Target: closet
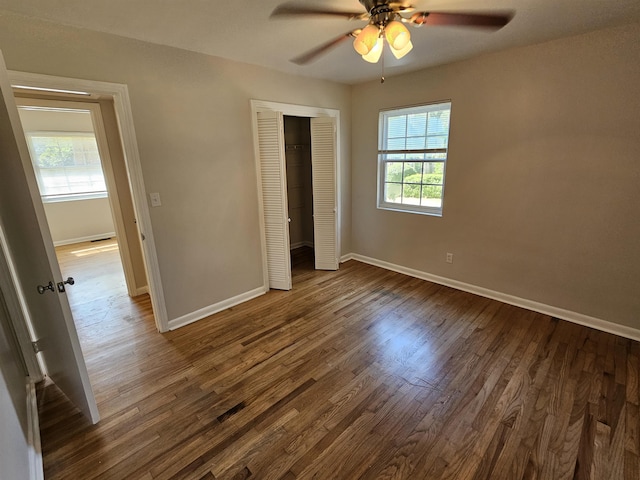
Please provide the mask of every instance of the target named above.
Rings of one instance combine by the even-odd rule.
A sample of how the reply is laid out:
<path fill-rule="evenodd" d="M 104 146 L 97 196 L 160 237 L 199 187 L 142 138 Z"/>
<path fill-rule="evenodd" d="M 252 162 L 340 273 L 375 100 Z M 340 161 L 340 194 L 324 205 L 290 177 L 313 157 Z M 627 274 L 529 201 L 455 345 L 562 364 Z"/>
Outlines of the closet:
<path fill-rule="evenodd" d="M 301 117 L 285 116 L 284 121 L 285 153 L 288 207 L 290 249 L 294 250 L 303 247 L 314 247 L 312 175 L 311 148 L 310 119 Z"/>
<path fill-rule="evenodd" d="M 337 150 L 337 122 L 339 115 L 337 111 L 257 101 L 252 100 L 255 121 L 254 125 L 257 175 L 259 179 L 259 191 L 265 286 L 272 289 L 291 290 L 291 247 L 313 246 L 314 268 L 324 270 L 337 270 L 339 261 L 338 228 Z"/>

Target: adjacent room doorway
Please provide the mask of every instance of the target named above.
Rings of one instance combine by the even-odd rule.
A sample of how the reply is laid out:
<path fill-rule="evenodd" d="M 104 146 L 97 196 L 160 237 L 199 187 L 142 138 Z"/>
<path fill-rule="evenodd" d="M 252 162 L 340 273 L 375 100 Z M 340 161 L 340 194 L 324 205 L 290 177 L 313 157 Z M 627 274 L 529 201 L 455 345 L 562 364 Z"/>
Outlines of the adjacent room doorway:
<path fill-rule="evenodd" d="M 104 271 L 103 279 L 90 278 L 92 283 L 103 284 L 103 288 L 123 289 L 132 297 L 148 292 L 147 281 L 138 232 L 135 228 L 132 201 L 128 188 L 122 188 L 128 184 L 121 150 L 117 148 L 118 138 L 111 138 L 110 146 L 105 118 L 100 104 L 64 99 L 53 100 L 27 96 L 17 92 L 16 101 L 45 212 L 56 250 L 68 252 L 87 263 L 99 253 L 107 249 L 118 250 L 118 265 Z M 89 287 L 85 278 L 76 278 L 78 285 L 70 288 L 70 295 Z M 69 265 L 61 270 L 65 276 L 74 275 L 75 267 Z M 111 136 L 116 136 L 113 125 L 109 125 Z M 121 187 L 118 193 L 118 181 Z"/>
<path fill-rule="evenodd" d="M 152 305 L 155 324 L 158 331 L 165 332 L 169 330 L 168 320 L 160 276 L 157 256 L 138 151 L 127 85 L 13 71 L 8 73 L 15 94 L 19 97 L 33 97 L 57 101 L 67 101 L 71 100 L 90 103 L 102 113 L 94 116 L 94 122 L 103 122 L 107 132 L 108 151 L 114 164 L 119 163 L 119 167 L 111 172 L 107 163 L 105 163 L 105 178 L 108 184 L 115 176 L 115 188 L 109 187 L 109 198 L 114 219 L 115 233 L 121 239 L 127 238 L 127 244 L 120 242 L 122 257 L 127 257 L 126 249 L 130 246 L 141 246 L 141 259 L 130 262 L 123 259 L 122 263 L 127 281 L 128 295 L 135 296 L 148 291 Z M 122 214 L 122 223 L 119 219 L 118 208 L 118 203 Z M 131 202 L 122 202 L 123 198 L 129 198 Z M 133 263 L 133 272 L 129 269 Z"/>

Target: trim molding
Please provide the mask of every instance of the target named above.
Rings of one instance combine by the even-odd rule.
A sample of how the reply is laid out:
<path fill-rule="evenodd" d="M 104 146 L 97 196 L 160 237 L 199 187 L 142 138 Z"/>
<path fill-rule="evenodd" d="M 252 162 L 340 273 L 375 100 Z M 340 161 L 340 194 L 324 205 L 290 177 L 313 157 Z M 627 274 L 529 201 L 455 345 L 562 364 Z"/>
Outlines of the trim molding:
<path fill-rule="evenodd" d="M 109 232 L 107 233 L 97 234 L 88 236 L 64 240 L 54 241 L 54 246 L 61 246 L 90 241 L 107 239 L 116 237 L 115 232 Z"/>
<path fill-rule="evenodd" d="M 135 296 L 137 296 L 149 293 L 149 289 L 147 285 L 140 287 L 137 288 L 135 292 Z"/>
<path fill-rule="evenodd" d="M 169 321 L 169 330 L 174 330 L 202 319 L 209 316 L 227 309 L 262 295 L 266 293 L 269 289 L 265 285 L 257 288 L 206 307 Z"/>
<path fill-rule="evenodd" d="M 354 254 L 345 254 L 347 255 L 343 255 L 340 259 L 340 263 L 344 263 L 350 260 L 354 259 Z"/>
<path fill-rule="evenodd" d="M 304 246 L 313 248 L 314 247 L 314 243 L 309 241 L 301 241 L 290 245 L 290 250 L 293 250 L 297 248 L 304 247 Z"/>
<path fill-rule="evenodd" d="M 43 460 L 42 455 L 37 401 L 35 384 L 27 377 L 26 387 L 27 393 L 27 435 L 29 463 L 29 478 L 32 480 L 44 480 Z"/>
<path fill-rule="evenodd" d="M 443 277 L 358 254 L 348 254 L 341 257 L 341 262 L 355 260 L 375 266 L 460 290 L 547 315 L 578 324 L 634 340 L 640 341 L 640 330 L 608 321 L 523 298 L 518 297 L 478 286 Z"/>

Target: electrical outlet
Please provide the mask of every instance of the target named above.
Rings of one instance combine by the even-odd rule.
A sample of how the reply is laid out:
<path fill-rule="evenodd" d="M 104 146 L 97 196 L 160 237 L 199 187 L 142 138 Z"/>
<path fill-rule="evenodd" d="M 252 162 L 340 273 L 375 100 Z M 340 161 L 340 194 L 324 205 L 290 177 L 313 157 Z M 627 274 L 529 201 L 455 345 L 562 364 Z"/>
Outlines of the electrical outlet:
<path fill-rule="evenodd" d="M 453 253 L 446 253 L 446 262 L 449 263 L 453 263 Z"/>

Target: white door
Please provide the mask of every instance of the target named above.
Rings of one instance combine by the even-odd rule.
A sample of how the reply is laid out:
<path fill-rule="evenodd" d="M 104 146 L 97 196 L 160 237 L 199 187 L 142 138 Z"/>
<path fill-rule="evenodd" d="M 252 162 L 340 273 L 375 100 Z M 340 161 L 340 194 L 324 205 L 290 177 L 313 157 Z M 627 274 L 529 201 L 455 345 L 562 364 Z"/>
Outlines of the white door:
<path fill-rule="evenodd" d="M 100 419 L 66 294 L 62 289 L 62 279 L 33 171 L 25 140 L 3 58 L 0 53 L 0 218 L 10 256 L 17 276 L 16 290 L 22 292 L 48 375 L 75 405 L 94 423 Z M 39 286 L 49 287 L 42 294 L 37 290 Z"/>
<path fill-rule="evenodd" d="M 267 264 L 269 288 L 284 290 L 290 290 L 292 285 L 291 276 L 291 267 L 287 196 L 283 114 L 279 112 L 266 111 L 257 113 L 257 125 L 261 180 L 267 256 Z"/>
<path fill-rule="evenodd" d="M 338 258 L 337 241 L 336 166 L 336 125 L 334 117 L 320 117 L 310 119 L 311 131 L 313 201 L 314 237 L 315 268 L 322 270 L 337 270 L 339 262 Z"/>

